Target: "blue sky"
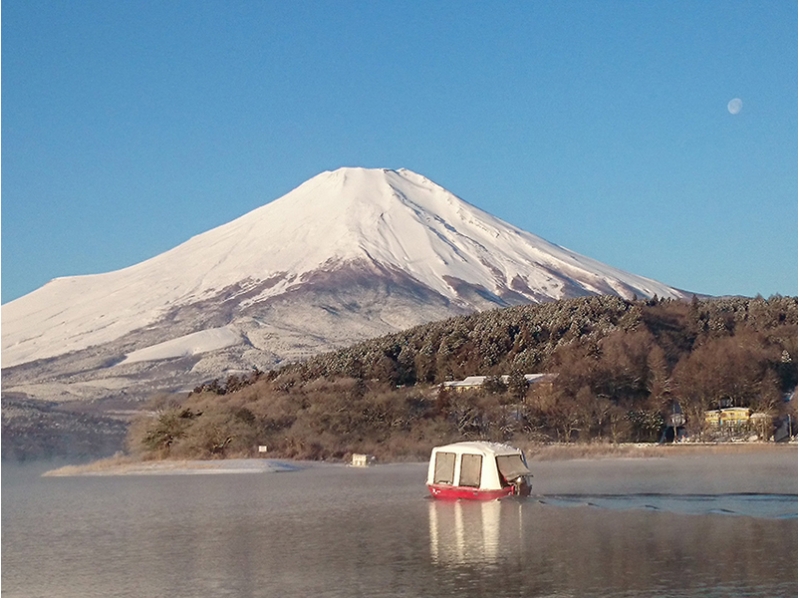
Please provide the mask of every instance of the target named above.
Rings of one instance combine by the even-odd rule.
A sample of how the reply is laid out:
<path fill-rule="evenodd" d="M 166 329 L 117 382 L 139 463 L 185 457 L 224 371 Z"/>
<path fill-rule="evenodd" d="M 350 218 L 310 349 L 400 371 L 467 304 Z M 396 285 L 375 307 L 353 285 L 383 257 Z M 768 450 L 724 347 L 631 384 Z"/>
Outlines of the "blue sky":
<path fill-rule="evenodd" d="M 603 262 L 687 290 L 706 294 L 796 295 L 798 282 L 798 18 L 796 1 L 692 1 L 440 2 L 256 1 L 69 1 L 3 0 L 2 13 L 2 303 L 9 302 L 57 277 L 110 271 L 137 263 L 281 196 L 316 174 L 342 166 L 408 168 L 427 176 L 464 199 L 517 226 Z M 741 97 L 742 111 L 731 115 L 727 102 Z"/>

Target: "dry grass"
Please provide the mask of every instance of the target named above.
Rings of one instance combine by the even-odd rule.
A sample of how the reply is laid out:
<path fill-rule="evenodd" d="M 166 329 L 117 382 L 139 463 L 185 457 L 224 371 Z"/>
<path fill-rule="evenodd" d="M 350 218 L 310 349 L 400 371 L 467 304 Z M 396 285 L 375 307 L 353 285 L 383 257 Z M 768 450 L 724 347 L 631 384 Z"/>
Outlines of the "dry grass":
<path fill-rule="evenodd" d="M 141 463 L 142 460 L 131 456 L 123 455 L 114 455 L 114 456 L 98 460 L 87 464 L 79 465 L 69 465 L 44 473 L 43 476 L 48 477 L 83 475 L 97 473 L 101 473 Z"/>
<path fill-rule="evenodd" d="M 633 443 L 612 444 L 608 443 L 586 443 L 582 444 L 531 444 L 523 446 L 529 461 L 569 460 L 574 459 L 635 458 L 656 458 L 693 455 L 740 454 L 797 451 L 797 444 L 753 443 L 721 443 L 717 444 L 691 443 L 659 445 L 655 444 Z"/>

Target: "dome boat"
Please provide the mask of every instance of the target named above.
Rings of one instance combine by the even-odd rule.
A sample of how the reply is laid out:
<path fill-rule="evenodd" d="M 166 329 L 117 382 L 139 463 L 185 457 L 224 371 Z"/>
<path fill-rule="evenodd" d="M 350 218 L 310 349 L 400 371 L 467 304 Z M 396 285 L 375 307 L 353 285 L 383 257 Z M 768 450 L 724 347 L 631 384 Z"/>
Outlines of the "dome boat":
<path fill-rule="evenodd" d="M 494 500 L 508 496 L 528 496 L 531 490 L 530 479 L 531 474 L 522 450 L 508 445 L 481 441 L 471 441 L 455 443 L 434 448 L 431 453 L 427 478 L 427 488 L 434 499 L 446 499 Z"/>

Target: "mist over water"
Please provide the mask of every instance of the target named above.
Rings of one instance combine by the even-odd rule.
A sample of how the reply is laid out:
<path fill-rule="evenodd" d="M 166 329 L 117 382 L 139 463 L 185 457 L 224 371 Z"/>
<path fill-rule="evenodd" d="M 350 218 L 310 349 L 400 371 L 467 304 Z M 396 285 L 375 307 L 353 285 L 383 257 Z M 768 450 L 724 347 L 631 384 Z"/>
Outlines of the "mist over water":
<path fill-rule="evenodd" d="M 326 465 L 282 473 L 41 478 L 35 469 L 3 466 L 2 588 L 4 597 L 165 596 L 328 596 L 335 597 L 492 595 L 497 596 L 797 596 L 797 509 L 796 480 L 781 479 L 763 493 L 750 493 L 749 482 L 724 483 L 710 474 L 690 484 L 701 463 L 685 464 L 688 475 L 673 474 L 669 485 L 680 485 L 681 494 L 658 493 L 659 481 L 673 465 L 652 459 L 602 463 L 570 462 L 531 463 L 538 486 L 530 499 L 487 502 L 444 502 L 427 499 L 424 464 L 386 465 L 365 469 Z M 739 493 L 708 493 L 710 486 L 739 488 Z M 751 511 L 732 515 L 726 505 Z"/>

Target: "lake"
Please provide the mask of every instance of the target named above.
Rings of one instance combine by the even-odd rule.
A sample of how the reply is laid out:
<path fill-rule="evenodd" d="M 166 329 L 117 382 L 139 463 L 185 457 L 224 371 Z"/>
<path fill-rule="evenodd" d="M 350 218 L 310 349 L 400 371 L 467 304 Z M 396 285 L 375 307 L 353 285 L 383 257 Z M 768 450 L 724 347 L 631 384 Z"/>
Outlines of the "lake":
<path fill-rule="evenodd" d="M 432 501 L 424 486 L 426 464 L 390 464 L 361 469 L 337 465 L 309 465 L 292 472 L 204 475 L 157 475 L 40 477 L 41 467 L 2 465 L 2 589 L 4 597 L 213 597 L 549 596 L 631 597 L 636 596 L 797 596 L 798 590 L 796 446 L 793 478 L 753 488 L 750 475 L 737 482 L 730 476 L 714 476 L 721 466 L 709 460 L 672 465 L 660 459 L 533 463 L 535 497 L 485 503 Z M 774 460 L 765 457 L 761 474 Z"/>

